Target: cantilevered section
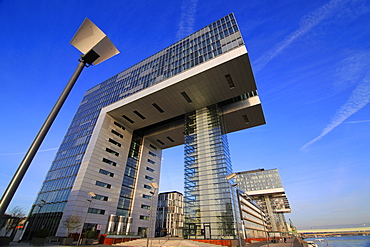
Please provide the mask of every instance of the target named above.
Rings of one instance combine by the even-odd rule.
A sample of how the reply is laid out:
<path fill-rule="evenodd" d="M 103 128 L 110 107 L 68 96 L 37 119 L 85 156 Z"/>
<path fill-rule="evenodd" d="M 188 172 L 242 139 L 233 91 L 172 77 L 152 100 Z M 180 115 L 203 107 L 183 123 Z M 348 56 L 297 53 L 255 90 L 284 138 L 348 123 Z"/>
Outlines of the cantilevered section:
<path fill-rule="evenodd" d="M 120 120 L 133 130 L 142 130 L 148 139 L 159 144 L 162 149 L 183 144 L 184 140 L 183 130 L 184 126 L 183 115 L 189 112 L 218 103 L 222 105 L 226 133 L 232 132 L 264 124 L 265 121 L 260 101 L 256 91 L 256 86 L 245 45 L 239 47 L 168 79 L 103 108 L 101 114 L 108 114 L 114 118 Z M 238 100 L 240 95 L 244 95 L 242 100 Z"/>

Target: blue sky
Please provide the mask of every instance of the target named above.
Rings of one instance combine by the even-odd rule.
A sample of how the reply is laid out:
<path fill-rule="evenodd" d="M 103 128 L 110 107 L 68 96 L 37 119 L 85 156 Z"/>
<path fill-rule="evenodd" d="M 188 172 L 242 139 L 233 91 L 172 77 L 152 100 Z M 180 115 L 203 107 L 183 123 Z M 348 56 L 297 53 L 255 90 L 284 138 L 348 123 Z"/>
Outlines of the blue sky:
<path fill-rule="evenodd" d="M 266 125 L 229 134 L 229 142 L 234 171 L 242 171 L 263 168 L 267 169 L 278 168 L 293 212 L 286 215 L 300 229 L 316 226 L 346 224 L 362 225 L 370 222 L 370 104 L 370 2 L 365 0 L 265 1 L 216 0 L 140 1 L 50 1 L 0 0 L 0 74 L 1 84 L 0 111 L 2 115 L 0 122 L 0 193 L 4 191 L 28 148 L 77 65 L 80 53 L 68 43 L 86 16 L 105 32 L 122 53 L 99 65 L 86 68 L 83 72 L 46 138 L 9 207 L 20 206 L 26 210 L 30 208 L 66 131 L 85 91 L 90 88 L 214 21 L 232 12 L 236 17 L 248 49 L 267 123 Z M 183 192 L 183 146 L 164 151 L 160 191 L 178 190 Z"/>

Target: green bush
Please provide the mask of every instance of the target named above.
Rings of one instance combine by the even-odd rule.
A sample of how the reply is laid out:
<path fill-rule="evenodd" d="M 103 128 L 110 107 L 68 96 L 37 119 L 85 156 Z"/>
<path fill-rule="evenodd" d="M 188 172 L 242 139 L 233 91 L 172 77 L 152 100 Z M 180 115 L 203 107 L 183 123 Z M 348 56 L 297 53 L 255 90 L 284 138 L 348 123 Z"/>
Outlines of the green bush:
<path fill-rule="evenodd" d="M 95 231 L 90 230 L 85 233 L 85 237 L 88 239 L 90 239 L 94 238 L 95 234 Z"/>
<path fill-rule="evenodd" d="M 49 236 L 49 230 L 44 228 L 41 228 L 43 229 L 39 229 L 35 234 L 34 237 L 39 238 L 45 238 Z"/>

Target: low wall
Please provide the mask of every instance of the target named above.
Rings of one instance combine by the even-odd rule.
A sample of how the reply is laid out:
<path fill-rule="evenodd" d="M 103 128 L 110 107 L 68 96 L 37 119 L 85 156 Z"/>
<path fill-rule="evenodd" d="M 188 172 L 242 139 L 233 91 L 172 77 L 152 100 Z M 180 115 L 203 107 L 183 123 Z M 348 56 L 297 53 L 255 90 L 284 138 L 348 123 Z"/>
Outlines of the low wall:
<path fill-rule="evenodd" d="M 99 244 L 103 244 L 110 245 L 119 243 L 126 242 L 138 239 L 141 239 L 138 237 L 118 237 L 120 236 L 114 237 L 108 236 L 108 238 L 106 234 L 99 234 L 98 238 Z"/>

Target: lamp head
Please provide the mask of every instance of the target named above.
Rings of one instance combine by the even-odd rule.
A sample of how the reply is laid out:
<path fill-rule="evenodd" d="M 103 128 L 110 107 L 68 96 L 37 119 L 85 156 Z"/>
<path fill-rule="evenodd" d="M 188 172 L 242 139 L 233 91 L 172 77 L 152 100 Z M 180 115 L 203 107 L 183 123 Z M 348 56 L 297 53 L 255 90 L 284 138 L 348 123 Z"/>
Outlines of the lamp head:
<path fill-rule="evenodd" d="M 225 178 L 228 180 L 230 180 L 236 177 L 237 174 L 236 173 L 232 173 Z"/>
<path fill-rule="evenodd" d="M 103 32 L 91 21 L 86 17 L 84 21 L 72 39 L 70 43 L 76 48 L 84 54 L 83 58 L 87 57 L 86 58 L 85 63 L 92 64 L 96 65 L 110 58 L 119 53 L 118 49 L 114 45 L 109 39 L 104 32 Z"/>
<path fill-rule="evenodd" d="M 150 186 L 155 189 L 158 189 L 159 187 L 158 183 L 156 182 L 152 182 L 154 183 L 149 183 L 149 187 Z"/>
<path fill-rule="evenodd" d="M 92 197 L 95 197 L 97 195 L 93 192 L 89 192 L 88 194 Z"/>

